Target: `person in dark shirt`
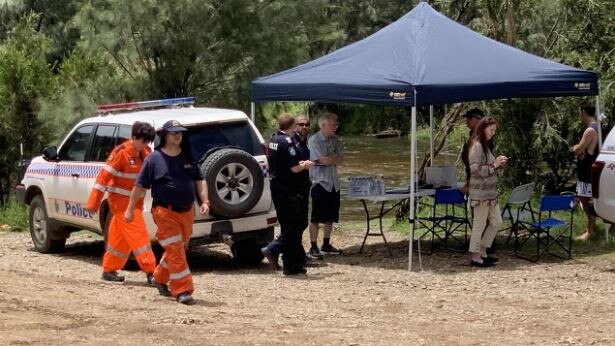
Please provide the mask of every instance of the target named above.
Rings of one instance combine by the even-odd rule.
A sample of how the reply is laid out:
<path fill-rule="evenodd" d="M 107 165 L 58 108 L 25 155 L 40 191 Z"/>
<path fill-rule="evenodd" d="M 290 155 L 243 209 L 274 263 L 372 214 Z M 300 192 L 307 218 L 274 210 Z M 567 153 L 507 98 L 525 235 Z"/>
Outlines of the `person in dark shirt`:
<path fill-rule="evenodd" d="M 154 283 L 162 295 L 175 297 L 180 303 L 189 305 L 195 303 L 192 294 L 194 290 L 192 276 L 187 263 L 185 250 L 192 233 L 192 228 L 194 217 L 195 192 L 197 192 L 200 200 L 200 212 L 205 215 L 209 210 L 209 205 L 207 187 L 202 172 L 194 162 L 187 146 L 182 144 L 189 143 L 183 133 L 188 130 L 175 120 L 166 121 L 158 132 L 161 142 L 154 152 L 145 160 L 132 193 L 128 208 L 125 214 L 126 221 L 130 222 L 133 217 L 133 211 L 136 201 L 144 196 L 147 189 L 151 189 L 152 199 L 152 214 L 154 221 L 158 227 L 156 235 L 158 241 L 165 251 L 159 264 L 154 271 Z"/>
<path fill-rule="evenodd" d="M 301 114 L 296 117 L 292 139 L 295 144 L 300 160 L 310 160 L 310 152 L 307 144 L 308 136 L 310 129 L 310 123 L 309 118 L 305 115 Z M 301 218 L 308 219 L 309 197 L 311 186 L 311 181 L 309 175 L 309 171 L 301 171 L 301 181 L 305 184 L 303 193 L 305 194 L 304 204 L 302 204 L 301 209 L 302 214 Z M 302 244 L 302 251 L 305 255 L 304 258 L 304 265 L 312 267 L 319 265 L 310 257 L 306 255 L 305 249 Z"/>
<path fill-rule="evenodd" d="M 308 116 L 300 115 L 295 118 L 291 140 L 297 154 L 299 161 L 305 161 L 309 160 L 310 153 L 307 144 L 307 138 L 309 131 L 310 124 Z M 262 252 L 268 260 L 271 266 L 275 269 L 280 269 L 278 262 L 278 257 L 282 250 L 284 238 L 281 234 L 278 238 L 270 243 L 265 247 L 261 249 Z M 309 171 L 305 170 L 298 173 L 298 179 L 305 189 L 301 193 L 306 197 L 301 199 L 302 203 L 300 206 L 301 219 L 307 219 L 307 215 L 309 207 L 308 203 L 308 199 L 311 183 L 309 179 Z M 304 266 L 316 266 L 316 263 L 310 258 L 304 255 Z M 301 252 L 305 253 L 305 250 L 301 244 Z M 272 137 L 277 136 L 276 132 Z"/>
<path fill-rule="evenodd" d="M 301 243 L 303 230 L 307 227 L 307 206 L 309 183 L 309 176 L 304 175 L 312 166 L 312 162 L 304 156 L 303 152 L 292 139 L 294 119 L 285 113 L 278 118 L 279 129 L 271 139 L 268 149 L 268 157 L 271 180 L 271 193 L 281 230 L 280 237 L 268 246 L 261 250 L 273 266 L 277 261 L 277 256 L 275 242 L 281 242 L 283 255 L 283 274 L 288 275 L 303 274 L 307 272 L 304 267 L 305 255 Z"/>
<path fill-rule="evenodd" d="M 576 238 L 579 240 L 587 240 L 593 237 L 595 233 L 596 223 L 596 217 L 593 205 L 591 183 L 591 168 L 599 153 L 598 142 L 598 124 L 596 120 L 595 107 L 586 102 L 580 106 L 579 111 L 581 119 L 586 126 L 582 133 L 580 141 L 571 148 L 571 150 L 577 158 L 577 185 L 576 189 L 577 197 L 587 217 L 587 227 L 584 233 Z"/>

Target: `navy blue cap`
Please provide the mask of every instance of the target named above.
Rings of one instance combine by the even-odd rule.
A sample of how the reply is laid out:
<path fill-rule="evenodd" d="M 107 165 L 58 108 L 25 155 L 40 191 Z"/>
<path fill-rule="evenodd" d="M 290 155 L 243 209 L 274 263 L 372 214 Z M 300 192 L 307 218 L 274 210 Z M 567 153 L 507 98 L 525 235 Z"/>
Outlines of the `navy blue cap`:
<path fill-rule="evenodd" d="M 165 122 L 161 128 L 157 131 L 173 132 L 177 132 L 186 131 L 188 130 L 180 124 L 177 120 L 170 120 L 166 122 Z"/>

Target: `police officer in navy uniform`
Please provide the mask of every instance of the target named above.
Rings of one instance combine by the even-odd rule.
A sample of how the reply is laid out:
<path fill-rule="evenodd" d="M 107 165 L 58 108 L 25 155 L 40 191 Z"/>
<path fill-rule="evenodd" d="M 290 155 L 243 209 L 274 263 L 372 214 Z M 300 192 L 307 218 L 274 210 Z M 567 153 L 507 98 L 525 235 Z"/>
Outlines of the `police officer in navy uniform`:
<path fill-rule="evenodd" d="M 271 180 L 271 193 L 281 230 L 280 237 L 261 250 L 272 265 L 277 264 L 277 252 L 280 242 L 283 255 L 283 275 L 303 274 L 307 272 L 304 267 L 305 253 L 302 246 L 302 234 L 308 224 L 307 213 L 309 185 L 309 177 L 306 173 L 313 164 L 305 155 L 306 151 L 298 147 L 299 143 L 292 138 L 293 132 L 294 118 L 286 114 L 281 114 L 278 119 L 279 129 L 269 143 L 268 157 Z"/>
<path fill-rule="evenodd" d="M 310 128 L 309 118 L 305 115 L 301 114 L 295 118 L 294 132 L 291 138 L 296 148 L 300 161 L 308 161 L 310 158 L 310 152 L 307 143 L 308 135 Z M 311 181 L 309 175 L 309 171 L 306 170 L 299 173 L 301 176 L 301 183 L 304 189 L 302 192 L 306 197 L 303 205 L 301 205 L 302 218 L 308 218 L 309 201 L 309 197 L 311 186 Z M 319 265 L 312 258 L 308 257 L 302 245 L 302 250 L 304 254 L 304 265 L 308 267 L 314 267 Z"/>

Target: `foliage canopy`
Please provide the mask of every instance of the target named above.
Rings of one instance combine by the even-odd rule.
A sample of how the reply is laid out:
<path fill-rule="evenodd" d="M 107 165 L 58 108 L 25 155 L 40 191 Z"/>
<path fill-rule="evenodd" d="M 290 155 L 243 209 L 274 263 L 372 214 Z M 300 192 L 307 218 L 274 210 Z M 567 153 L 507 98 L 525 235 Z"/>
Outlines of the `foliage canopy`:
<path fill-rule="evenodd" d="M 249 82 L 257 77 L 277 72 L 300 64 L 370 35 L 398 18 L 415 6 L 419 1 L 327 0 L 300 1 L 292 0 L 175 0 L 15 0 L 0 4 L 0 143 L 7 153 L 0 158 L 0 201 L 5 201 L 15 178 L 14 168 L 19 156 L 19 143 L 23 143 L 25 157 L 33 156 L 46 144 L 56 141 L 77 121 L 93 113 L 96 104 L 192 95 L 202 104 L 249 110 Z M 598 72 L 601 79 L 601 110 L 605 115 L 605 130 L 611 128 L 615 103 L 615 53 L 615 3 L 610 0 L 430 0 L 432 6 L 453 19 L 488 36 L 546 58 Z M 532 179 L 541 181 L 550 190 L 561 190 L 575 173 L 573 160 L 567 148 L 577 140 L 581 129 L 576 110 L 581 99 L 568 99 L 509 100 L 458 106 L 436 107 L 436 114 L 445 138 L 451 126 L 462 124 L 459 107 L 480 106 L 498 118 L 500 127 L 497 151 L 509 154 L 513 161 L 504 180 L 507 186 Z M 291 106 L 259 105 L 258 126 L 271 126 L 276 113 L 282 108 L 312 111 L 332 107 L 340 114 L 343 133 L 364 134 L 392 127 L 407 131 L 409 110 L 378 106 L 332 105 Z M 422 109 L 419 116 L 427 119 L 427 110 Z"/>

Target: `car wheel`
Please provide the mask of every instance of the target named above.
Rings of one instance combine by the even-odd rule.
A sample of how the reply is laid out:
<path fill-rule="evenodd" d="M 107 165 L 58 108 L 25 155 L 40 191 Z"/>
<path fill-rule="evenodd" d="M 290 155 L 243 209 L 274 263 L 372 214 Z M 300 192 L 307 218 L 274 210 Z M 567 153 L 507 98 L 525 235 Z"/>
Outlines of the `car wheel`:
<path fill-rule="evenodd" d="M 263 245 L 258 243 L 255 239 L 247 239 L 243 240 L 234 242 L 231 246 L 231 250 L 234 258 L 240 265 L 247 266 L 253 266 L 257 265 L 262 262 L 264 256 L 260 250 Z"/>
<path fill-rule="evenodd" d="M 53 253 L 62 251 L 65 248 L 66 238 L 57 239 L 53 239 L 53 231 L 51 221 L 49 220 L 46 208 L 42 195 L 36 195 L 30 203 L 29 218 L 29 227 L 32 240 L 36 250 L 42 253 Z"/>
<path fill-rule="evenodd" d="M 233 218 L 243 215 L 254 207 L 261 197 L 264 184 L 264 176 L 258 162 L 248 153 L 242 150 L 231 148 L 225 148 L 213 152 L 203 161 L 201 168 L 205 177 L 208 187 L 211 214 L 222 217 Z"/>

